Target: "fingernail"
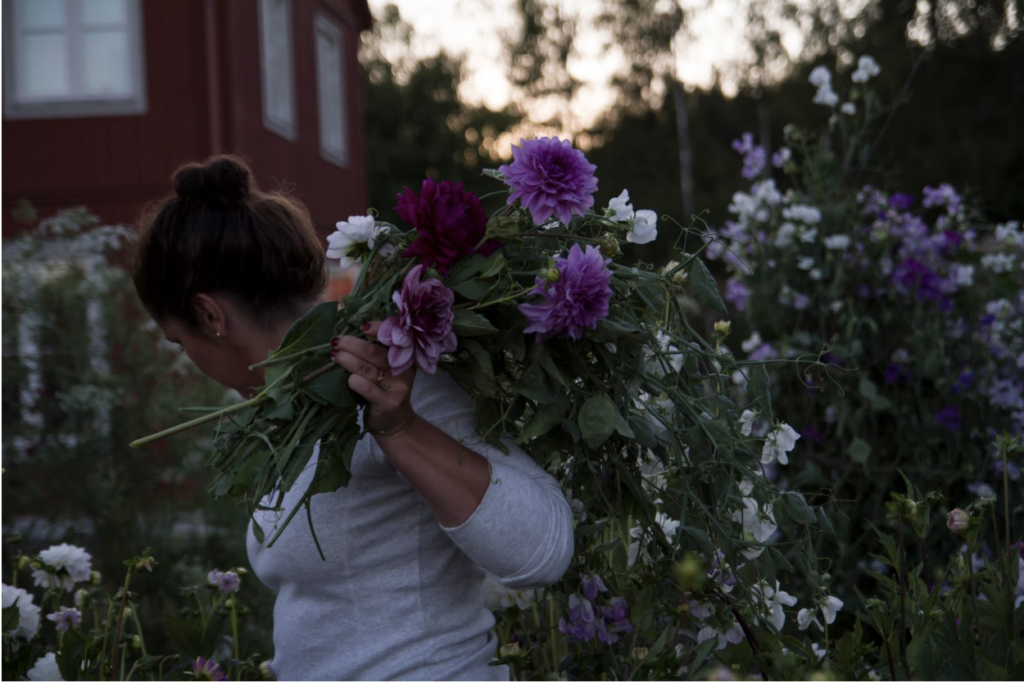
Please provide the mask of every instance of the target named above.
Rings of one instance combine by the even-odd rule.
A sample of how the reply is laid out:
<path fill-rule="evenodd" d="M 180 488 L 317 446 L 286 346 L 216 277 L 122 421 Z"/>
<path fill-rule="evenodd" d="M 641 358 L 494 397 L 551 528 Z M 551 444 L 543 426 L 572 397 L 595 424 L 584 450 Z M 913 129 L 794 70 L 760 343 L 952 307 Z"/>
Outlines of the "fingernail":
<path fill-rule="evenodd" d="M 331 340 L 332 347 L 337 348 L 340 342 L 340 337 L 336 337 Z"/>
<path fill-rule="evenodd" d="M 361 326 L 361 328 L 363 332 L 367 332 L 369 331 L 371 327 L 371 323 L 367 323 Z"/>

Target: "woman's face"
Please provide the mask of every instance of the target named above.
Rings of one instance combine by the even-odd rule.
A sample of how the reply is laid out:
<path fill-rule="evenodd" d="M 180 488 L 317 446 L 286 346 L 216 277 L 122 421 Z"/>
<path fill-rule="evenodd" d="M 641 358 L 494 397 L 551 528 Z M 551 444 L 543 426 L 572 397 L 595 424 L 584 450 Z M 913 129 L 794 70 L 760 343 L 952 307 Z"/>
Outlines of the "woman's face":
<path fill-rule="evenodd" d="M 244 350 L 228 340 L 192 327 L 178 320 L 170 319 L 158 323 L 168 341 L 179 344 L 188 356 L 203 373 L 224 386 L 235 390 L 244 396 L 249 396 L 252 388 L 262 384 L 262 377 L 248 368 L 250 362 Z"/>

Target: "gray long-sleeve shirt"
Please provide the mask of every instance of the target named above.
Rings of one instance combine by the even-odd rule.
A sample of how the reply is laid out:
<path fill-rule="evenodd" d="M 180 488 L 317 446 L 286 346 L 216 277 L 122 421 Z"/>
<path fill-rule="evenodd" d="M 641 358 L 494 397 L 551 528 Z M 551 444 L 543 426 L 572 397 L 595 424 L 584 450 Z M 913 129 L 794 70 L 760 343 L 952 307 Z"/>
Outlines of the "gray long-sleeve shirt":
<path fill-rule="evenodd" d="M 509 588 L 539 587 L 556 582 L 567 569 L 573 552 L 572 513 L 557 482 L 512 442 L 508 456 L 480 441 L 473 425 L 473 400 L 446 374 L 418 374 L 411 399 L 417 414 L 491 461 L 492 480 L 480 505 L 466 522 L 455 528 L 441 527 L 417 492 L 397 472 L 371 437 L 363 438 L 354 451 L 350 484 L 334 493 L 315 495 L 310 502 L 313 524 L 327 561 L 321 561 L 303 514 L 297 514 L 272 548 L 259 547 L 250 527 L 247 545 L 251 565 L 258 578 L 275 592 L 273 668 L 280 680 L 508 680 L 507 667 L 489 666 L 496 649 L 493 615 L 484 607 L 481 588 L 485 570 Z M 275 520 L 283 519 L 309 485 L 318 453 L 314 453 L 309 465 L 283 501 L 284 512 L 256 512 L 269 539 Z"/>

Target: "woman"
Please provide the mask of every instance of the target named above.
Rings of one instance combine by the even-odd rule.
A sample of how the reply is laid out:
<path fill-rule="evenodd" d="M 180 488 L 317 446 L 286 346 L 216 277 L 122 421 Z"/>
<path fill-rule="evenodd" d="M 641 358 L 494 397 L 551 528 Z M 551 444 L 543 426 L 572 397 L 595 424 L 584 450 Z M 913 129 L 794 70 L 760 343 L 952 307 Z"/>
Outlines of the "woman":
<path fill-rule="evenodd" d="M 483 605 L 481 588 L 486 570 L 509 588 L 541 587 L 558 581 L 570 563 L 573 547 L 571 512 L 557 482 L 510 441 L 508 457 L 483 443 L 473 430 L 473 400 L 447 375 L 390 374 L 385 348 L 371 341 L 380 323 L 363 328 L 368 338 L 335 338 L 332 359 L 351 372 L 347 384 L 370 402 L 362 416 L 369 435 L 358 443 L 352 459 L 352 480 L 346 488 L 312 497 L 311 515 L 327 560 L 321 561 L 307 524 L 290 524 L 272 548 L 261 547 L 249 529 L 248 551 L 254 573 L 275 592 L 273 669 L 281 680 L 424 679 L 507 680 L 508 668 L 490 666 L 496 647 L 493 616 Z M 304 206 L 285 194 L 259 192 L 246 165 L 235 157 L 222 156 L 180 168 L 173 177 L 174 194 L 156 206 L 142 219 L 133 276 L 138 295 L 169 340 L 179 343 L 204 374 L 246 395 L 263 383 L 262 372 L 248 370 L 277 346 L 292 323 L 319 300 L 325 287 L 325 256 Z M 259 512 L 265 530 L 284 517 L 310 483 L 318 455 L 315 451 L 308 467 L 284 499 L 283 512 Z"/>

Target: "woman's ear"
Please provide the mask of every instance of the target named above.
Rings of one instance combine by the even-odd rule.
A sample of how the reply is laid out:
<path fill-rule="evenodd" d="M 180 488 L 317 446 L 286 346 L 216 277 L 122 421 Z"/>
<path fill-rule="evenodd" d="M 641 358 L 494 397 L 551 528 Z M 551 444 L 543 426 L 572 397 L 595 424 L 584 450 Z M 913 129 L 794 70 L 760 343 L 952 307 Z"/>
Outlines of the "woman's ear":
<path fill-rule="evenodd" d="M 225 310 L 216 299 L 206 294 L 201 293 L 196 295 L 193 300 L 194 309 L 199 326 L 202 331 L 211 337 L 222 337 L 226 334 L 227 320 Z"/>

